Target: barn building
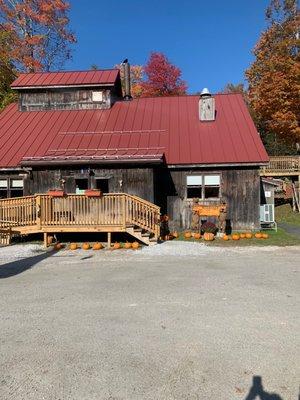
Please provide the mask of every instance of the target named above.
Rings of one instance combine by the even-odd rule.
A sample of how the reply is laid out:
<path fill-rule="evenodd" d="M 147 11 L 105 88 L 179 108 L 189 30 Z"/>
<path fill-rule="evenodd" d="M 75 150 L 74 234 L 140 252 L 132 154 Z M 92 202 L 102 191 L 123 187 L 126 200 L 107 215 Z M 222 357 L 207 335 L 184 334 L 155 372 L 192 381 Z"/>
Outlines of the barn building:
<path fill-rule="evenodd" d="M 195 197 L 203 204 L 216 204 L 223 200 L 227 202 L 229 219 L 233 229 L 257 229 L 260 224 L 260 182 L 259 167 L 268 163 L 268 157 L 241 94 L 221 94 L 211 95 L 206 89 L 199 95 L 131 99 L 128 75 L 129 65 L 125 64 L 125 96 L 123 96 L 119 69 L 90 71 L 38 73 L 20 74 L 11 87 L 18 92 L 19 101 L 6 107 L 0 114 L 0 198 L 15 197 L 47 192 L 49 189 L 62 188 L 68 193 L 81 193 L 90 188 L 99 188 L 105 193 L 122 192 L 138 196 L 161 207 L 161 212 L 169 214 L 172 228 L 181 229 L 190 228 L 191 204 Z"/>

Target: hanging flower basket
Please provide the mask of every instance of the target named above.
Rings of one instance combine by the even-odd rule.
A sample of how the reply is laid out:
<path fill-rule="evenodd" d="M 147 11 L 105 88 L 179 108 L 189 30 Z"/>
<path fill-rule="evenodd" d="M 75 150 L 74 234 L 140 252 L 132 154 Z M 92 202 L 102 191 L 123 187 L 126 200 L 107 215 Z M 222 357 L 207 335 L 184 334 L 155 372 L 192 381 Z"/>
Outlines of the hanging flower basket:
<path fill-rule="evenodd" d="M 101 190 L 93 189 L 87 189 L 89 190 L 85 190 L 85 196 L 90 197 L 101 197 L 103 193 L 102 192 Z"/>
<path fill-rule="evenodd" d="M 46 193 L 50 196 L 55 197 L 63 197 L 65 196 L 65 192 L 63 190 L 57 189 L 52 189 L 54 190 L 50 190 Z"/>

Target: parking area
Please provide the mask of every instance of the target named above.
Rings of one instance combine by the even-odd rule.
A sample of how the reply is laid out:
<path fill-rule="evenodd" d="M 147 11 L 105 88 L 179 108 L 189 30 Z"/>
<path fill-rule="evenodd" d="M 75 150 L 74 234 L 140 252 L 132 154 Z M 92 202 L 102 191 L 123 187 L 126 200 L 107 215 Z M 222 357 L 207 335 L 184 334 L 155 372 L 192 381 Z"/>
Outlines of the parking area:
<path fill-rule="evenodd" d="M 72 251 L 45 252 L 40 245 L 17 245 L 0 249 L 0 302 L 1 314 L 0 347 L 0 398 L 4 400 L 106 400 L 233 399 L 253 400 L 257 394 L 262 399 L 296 400 L 299 394 L 300 359 L 299 330 L 300 247 L 267 247 L 221 248 L 186 242 L 169 242 L 137 251 L 130 250 Z"/>

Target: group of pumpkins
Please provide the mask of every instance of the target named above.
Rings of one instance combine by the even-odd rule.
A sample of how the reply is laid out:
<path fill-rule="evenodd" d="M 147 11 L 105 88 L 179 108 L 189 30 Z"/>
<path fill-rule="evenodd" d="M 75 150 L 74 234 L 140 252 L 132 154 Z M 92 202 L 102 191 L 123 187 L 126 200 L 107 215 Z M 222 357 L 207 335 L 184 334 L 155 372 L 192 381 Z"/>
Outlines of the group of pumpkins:
<path fill-rule="evenodd" d="M 254 234 L 250 233 L 252 232 L 247 232 L 245 233 L 234 233 L 230 236 L 225 234 L 222 238 L 223 240 L 227 241 L 231 239 L 233 240 L 246 239 L 250 239 L 254 237 L 258 239 L 268 239 L 269 237 L 269 235 L 267 233 L 257 232 Z"/>
<path fill-rule="evenodd" d="M 194 233 L 189 231 L 186 231 L 184 234 L 184 238 L 187 239 L 195 238 L 193 239 L 197 240 L 201 239 L 202 236 L 201 235 L 199 232 Z M 206 241 L 210 241 L 214 240 L 214 235 L 213 233 L 205 232 L 203 235 L 203 239 Z"/>
<path fill-rule="evenodd" d="M 127 242 L 123 245 L 119 242 L 115 242 L 111 248 L 112 249 L 116 250 L 117 249 L 123 248 L 128 249 L 138 249 L 140 246 L 138 242 L 136 241 L 132 243 L 128 242 Z M 88 250 L 92 248 L 94 250 L 100 250 L 104 248 L 103 244 L 99 242 L 94 243 L 92 246 L 87 242 L 86 242 L 82 244 L 81 249 L 86 250 Z M 75 250 L 80 248 L 80 246 L 76 243 L 72 243 L 69 245 L 69 249 L 71 250 Z"/>

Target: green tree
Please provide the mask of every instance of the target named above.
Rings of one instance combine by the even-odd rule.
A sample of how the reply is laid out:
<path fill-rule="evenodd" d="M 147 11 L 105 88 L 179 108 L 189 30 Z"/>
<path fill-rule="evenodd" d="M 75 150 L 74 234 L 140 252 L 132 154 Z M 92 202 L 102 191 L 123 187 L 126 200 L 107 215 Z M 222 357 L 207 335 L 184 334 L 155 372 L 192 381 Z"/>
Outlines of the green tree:
<path fill-rule="evenodd" d="M 11 89 L 10 85 L 15 78 L 15 73 L 12 62 L 9 57 L 10 51 L 11 37 L 9 33 L 2 29 L 0 31 L 0 110 L 11 102 L 15 100 L 15 95 Z"/>

